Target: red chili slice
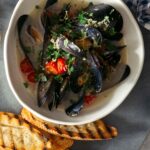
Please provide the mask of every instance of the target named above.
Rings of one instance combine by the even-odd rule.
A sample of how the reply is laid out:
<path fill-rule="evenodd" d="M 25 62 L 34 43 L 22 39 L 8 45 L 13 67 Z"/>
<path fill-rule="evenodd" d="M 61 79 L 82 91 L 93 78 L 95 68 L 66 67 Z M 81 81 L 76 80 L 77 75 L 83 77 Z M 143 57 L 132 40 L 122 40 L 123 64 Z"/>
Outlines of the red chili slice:
<path fill-rule="evenodd" d="M 57 65 L 58 73 L 60 74 L 64 74 L 67 70 L 66 60 L 62 58 L 58 58 L 57 61 Z"/>
<path fill-rule="evenodd" d="M 48 62 L 45 66 L 45 69 L 47 73 L 51 73 L 55 75 L 56 75 L 60 74 L 58 72 L 57 66 L 57 62 L 53 61 Z"/>
<path fill-rule="evenodd" d="M 24 73 L 26 73 L 24 74 L 29 73 L 33 71 L 33 68 L 31 64 L 27 58 L 25 58 L 20 64 L 20 68 L 23 74 Z"/>
<path fill-rule="evenodd" d="M 35 76 L 35 72 L 31 72 L 27 77 L 28 81 L 33 82 L 31 83 L 36 83 Z"/>

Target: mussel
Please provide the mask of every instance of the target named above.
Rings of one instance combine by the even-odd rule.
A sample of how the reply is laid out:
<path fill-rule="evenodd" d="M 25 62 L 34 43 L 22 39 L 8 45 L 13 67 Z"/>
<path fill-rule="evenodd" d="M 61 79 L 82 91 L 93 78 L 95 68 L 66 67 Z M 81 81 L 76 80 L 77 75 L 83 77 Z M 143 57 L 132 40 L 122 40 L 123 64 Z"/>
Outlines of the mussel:
<path fill-rule="evenodd" d="M 40 64 L 38 60 L 39 60 L 39 56 L 42 49 L 43 49 L 43 45 L 44 37 L 45 30 L 42 24 L 41 20 L 41 16 L 43 12 L 43 10 L 46 4 L 46 1 L 42 1 L 40 4 L 40 8 L 38 9 L 35 8 L 33 12 L 29 15 L 25 15 L 21 16 L 18 20 L 18 25 L 17 23 L 18 29 L 18 34 L 20 45 L 26 57 L 28 58 L 32 65 L 35 70 L 39 70 L 39 68 Z"/>
<path fill-rule="evenodd" d="M 56 41 L 59 48 L 62 49 L 67 52 L 75 56 L 80 58 L 84 58 L 85 56 L 85 55 L 84 51 L 79 48 L 76 44 L 70 41 L 64 36 L 60 36 L 57 40 L 58 41 Z"/>
<path fill-rule="evenodd" d="M 72 74 L 70 78 L 70 82 L 68 83 L 70 83 L 70 87 L 73 92 L 76 93 L 80 92 L 80 91 L 82 87 L 83 86 L 78 84 L 78 79 L 81 75 L 83 73 L 78 70 L 75 70 L 73 74 Z"/>
<path fill-rule="evenodd" d="M 37 94 L 38 106 L 41 107 L 46 101 L 48 97 L 49 99 L 48 94 L 53 81 L 53 76 L 52 76 L 46 81 L 40 81 L 38 84 L 38 90 Z"/>
<path fill-rule="evenodd" d="M 113 40 L 119 40 L 124 36 L 120 32 L 123 26 L 123 19 L 120 13 L 113 7 L 107 4 L 103 4 L 93 5 L 90 4 L 88 8 L 86 8 L 84 12 L 85 12 L 85 16 L 87 20 L 86 25 L 97 28 L 102 34 L 104 37 Z"/>
<path fill-rule="evenodd" d="M 61 102 L 66 92 L 68 85 L 69 78 L 67 76 L 62 83 L 56 82 L 58 81 L 53 81 L 52 86 L 51 85 L 50 90 L 48 94 L 49 95 L 48 98 L 48 106 L 49 110 L 52 110 L 53 108 L 57 108 L 58 106 Z"/>
<path fill-rule="evenodd" d="M 39 5 L 40 7 L 34 9 L 34 10 L 30 15 L 24 15 L 19 18 L 18 21 L 17 25 L 18 29 L 18 34 L 20 45 L 26 57 L 28 58 L 32 65 L 35 71 L 38 71 L 43 72 L 40 66 L 43 65 L 43 59 L 41 59 L 41 62 L 39 61 L 41 52 L 42 52 L 42 56 L 46 48 L 47 41 L 45 37 L 48 35 L 46 28 L 48 24 L 48 20 L 44 20 L 46 21 L 43 24 L 42 19 L 44 10 L 58 1 L 56 0 L 52 0 L 45 1 L 42 0 L 40 4 Z M 38 84 L 38 97 L 37 95 L 38 102 L 38 106 L 40 107 L 45 103 L 48 98 L 48 94 L 53 81 L 53 77 L 51 76 L 49 79 L 49 80 L 44 81 L 40 80 Z"/>
<path fill-rule="evenodd" d="M 121 63 L 117 65 L 115 69 L 116 70 L 110 73 L 108 78 L 103 81 L 103 86 L 102 91 L 104 91 L 111 88 L 116 85 L 123 81 L 130 75 L 131 71 L 130 67 L 128 66 L 130 65 L 123 64 Z"/>
<path fill-rule="evenodd" d="M 81 38 L 85 39 L 83 38 L 89 38 L 87 39 L 91 40 L 92 44 L 93 47 L 97 47 L 98 46 L 102 43 L 102 38 L 103 40 L 101 32 L 97 29 L 92 27 L 78 26 L 77 26 L 75 31 L 78 32 L 80 32 L 85 36 Z M 85 46 L 86 48 L 86 45 Z"/>
<path fill-rule="evenodd" d="M 83 108 L 84 100 L 85 91 L 84 86 L 80 92 L 78 101 L 74 103 L 66 109 L 66 114 L 69 116 L 74 117 L 78 115 L 82 109 Z"/>
<path fill-rule="evenodd" d="M 57 95 L 58 95 L 56 99 L 56 109 L 58 106 L 61 102 L 65 94 L 69 83 L 69 79 L 71 78 L 67 77 L 66 77 L 60 86 L 59 90 Z"/>
<path fill-rule="evenodd" d="M 103 84 L 102 77 L 102 73 L 99 68 L 100 66 L 99 62 L 96 56 L 93 56 L 93 55 L 89 53 L 87 57 L 88 62 L 90 66 L 91 78 L 91 84 L 93 87 L 96 93 L 100 93 L 103 85 L 102 82 Z"/>

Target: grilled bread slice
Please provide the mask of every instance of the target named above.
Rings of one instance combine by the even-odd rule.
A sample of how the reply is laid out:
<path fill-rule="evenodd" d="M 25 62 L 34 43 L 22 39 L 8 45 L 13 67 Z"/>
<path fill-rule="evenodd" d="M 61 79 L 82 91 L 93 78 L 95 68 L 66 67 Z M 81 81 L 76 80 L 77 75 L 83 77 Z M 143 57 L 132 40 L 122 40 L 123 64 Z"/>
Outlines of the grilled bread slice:
<path fill-rule="evenodd" d="M 99 120 L 95 122 L 83 125 L 77 126 L 69 126 L 59 125 L 51 123 L 48 123 L 40 119 L 33 115 L 28 111 L 26 109 L 22 109 L 21 114 L 22 118 L 23 118 L 29 122 L 33 125 L 36 126 L 44 131 L 48 132 L 48 133 L 63 137 L 75 140 L 97 140 L 110 139 L 117 136 L 118 134 L 118 132 L 116 128 L 112 126 L 107 126 L 103 121 Z"/>
<path fill-rule="evenodd" d="M 0 112 L 0 150 L 2 149 L 9 150 L 33 150 L 64 150 L 70 147 L 73 143 L 73 141 L 71 140 L 58 137 L 54 136 L 55 135 L 46 134 L 35 128 L 24 120 L 20 116 L 9 113 Z"/>

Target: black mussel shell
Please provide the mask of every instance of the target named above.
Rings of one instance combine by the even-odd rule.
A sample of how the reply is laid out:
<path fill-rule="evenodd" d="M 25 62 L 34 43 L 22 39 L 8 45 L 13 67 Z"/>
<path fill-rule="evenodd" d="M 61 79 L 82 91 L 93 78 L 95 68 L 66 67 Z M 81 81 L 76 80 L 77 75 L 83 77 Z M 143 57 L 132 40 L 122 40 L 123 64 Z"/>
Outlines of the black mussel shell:
<path fill-rule="evenodd" d="M 111 40 L 119 40 L 121 39 L 123 35 L 120 32 L 123 26 L 123 19 L 120 13 L 113 7 L 109 5 L 105 4 L 101 4 L 97 5 L 90 5 L 86 10 L 87 13 L 90 14 L 87 18 L 95 20 L 99 23 L 106 22 L 102 24 L 104 25 L 99 26 L 99 24 L 96 28 L 100 30 L 103 36 L 104 37 Z"/>
<path fill-rule="evenodd" d="M 64 80 L 59 86 L 56 90 L 56 109 L 58 106 L 61 102 L 66 92 L 68 86 L 69 78 L 68 78 L 64 79 Z"/>
<path fill-rule="evenodd" d="M 92 14 L 92 19 L 99 21 L 102 21 L 105 17 L 109 17 L 110 25 L 109 25 L 110 27 L 115 29 L 115 31 L 120 32 L 123 26 L 123 19 L 120 13 L 113 7 L 109 5 L 105 4 L 100 4 L 98 5 L 90 5 L 87 9 L 86 11 L 90 14 Z"/>
<path fill-rule="evenodd" d="M 123 34 L 119 32 L 116 32 L 116 33 L 112 35 L 108 32 L 103 32 L 102 30 L 102 35 L 107 39 L 114 41 L 118 41 L 123 38 Z"/>
<path fill-rule="evenodd" d="M 66 109 L 66 114 L 69 116 L 74 117 L 78 115 L 83 108 L 84 100 L 84 98 L 85 92 L 83 87 L 79 95 L 79 100 L 70 106 Z"/>
<path fill-rule="evenodd" d="M 23 15 L 18 19 L 17 26 L 19 35 L 25 22 L 29 16 L 30 15 Z"/>
<path fill-rule="evenodd" d="M 68 40 L 66 37 L 62 36 L 58 38 L 57 41 L 59 48 L 60 48 L 65 51 L 75 56 L 80 58 L 84 58 L 85 56 L 85 55 L 84 51 L 79 48 L 76 44 Z"/>
<path fill-rule="evenodd" d="M 131 71 L 130 67 L 127 65 L 126 64 L 125 70 L 119 82 L 122 82 L 123 81 L 130 75 Z"/>
<path fill-rule="evenodd" d="M 51 85 L 53 81 L 53 77 L 51 77 L 48 81 L 44 82 L 45 81 L 40 81 L 38 85 L 37 97 L 38 101 L 38 106 L 40 107 L 45 104 L 45 103 L 47 99 L 48 93 L 51 87 Z"/>
<path fill-rule="evenodd" d="M 66 109 L 66 114 L 69 116 L 74 117 L 78 115 L 82 109 L 83 107 L 84 102 L 83 97 L 82 98 L 81 97 L 77 103 L 75 103 Z"/>
<path fill-rule="evenodd" d="M 46 9 L 50 6 L 56 3 L 57 3 L 58 0 L 47 0 L 47 2 L 45 8 Z"/>
<path fill-rule="evenodd" d="M 99 45 L 100 43 L 101 45 L 102 39 L 102 34 L 99 32 L 101 31 L 99 31 L 95 28 L 89 27 L 88 26 L 85 30 L 88 38 L 92 40 L 95 46 Z"/>
<path fill-rule="evenodd" d="M 96 55 L 90 53 L 88 54 L 87 55 L 87 60 L 90 66 L 91 81 L 91 87 L 93 87 L 96 93 L 100 93 L 102 88 L 102 81 L 103 83 L 102 79 L 102 75 L 103 77 L 101 70 L 100 71 L 100 66 L 99 61 Z"/>
<path fill-rule="evenodd" d="M 93 86 L 96 93 L 100 93 L 102 89 L 102 74 L 99 68 L 95 67 L 92 67 L 90 71 L 91 71 L 92 78 L 91 81 L 91 85 Z"/>
<path fill-rule="evenodd" d="M 77 93 L 79 93 L 82 87 L 83 86 L 79 86 L 78 84 L 78 80 L 77 82 L 79 76 L 83 73 L 78 70 L 75 70 L 71 76 L 70 79 L 70 87 L 72 91 L 72 92 Z"/>
<path fill-rule="evenodd" d="M 116 70 L 110 73 L 109 74 L 109 79 L 104 80 L 103 82 L 103 86 L 102 91 L 104 91 L 111 88 L 116 85 L 125 80 L 129 76 L 131 72 L 131 69 L 128 65 L 124 64 L 120 64 L 122 63 L 119 64 L 116 66 Z"/>

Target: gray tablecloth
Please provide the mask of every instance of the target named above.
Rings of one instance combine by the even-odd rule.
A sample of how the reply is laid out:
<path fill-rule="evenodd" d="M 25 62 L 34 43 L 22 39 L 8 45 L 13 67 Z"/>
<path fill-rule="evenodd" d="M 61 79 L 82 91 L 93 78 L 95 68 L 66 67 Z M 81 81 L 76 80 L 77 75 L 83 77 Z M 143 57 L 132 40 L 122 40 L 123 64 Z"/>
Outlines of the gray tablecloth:
<path fill-rule="evenodd" d="M 144 37 L 146 57 L 143 71 L 139 81 L 134 89 L 121 106 L 116 110 L 104 119 L 109 123 L 118 127 L 119 131 L 119 136 L 115 139 L 109 141 L 93 142 L 76 142 L 72 150 L 82 150 L 80 149 L 90 150 L 138 150 L 143 142 L 150 128 L 150 32 L 145 30 L 146 29 L 141 28 Z M 16 100 L 9 88 L 8 85 L 5 74 L 3 58 L 3 41 L 5 32 L 11 15 L 14 7 L 18 0 L 0 0 L 0 111 L 7 111 L 17 113 L 21 107 Z M 149 148 L 150 150 L 150 145 Z"/>

